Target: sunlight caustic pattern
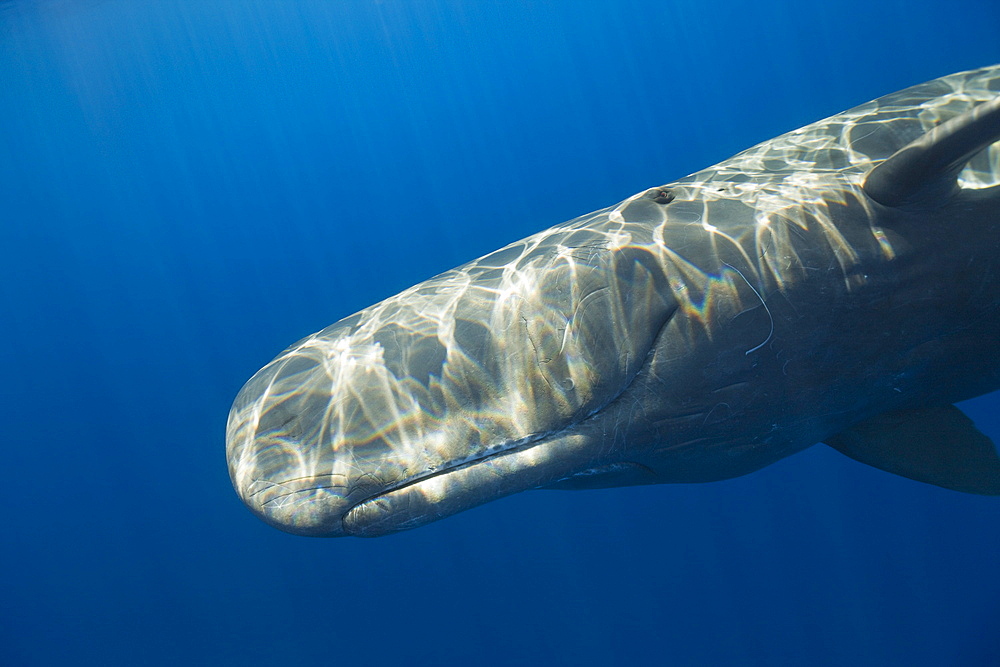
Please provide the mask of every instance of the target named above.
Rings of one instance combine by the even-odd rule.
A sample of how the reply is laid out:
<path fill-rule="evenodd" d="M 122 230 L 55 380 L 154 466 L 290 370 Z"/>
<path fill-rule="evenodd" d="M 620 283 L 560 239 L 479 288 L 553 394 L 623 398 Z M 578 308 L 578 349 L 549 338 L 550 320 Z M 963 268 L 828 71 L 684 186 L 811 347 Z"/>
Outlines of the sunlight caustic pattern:
<path fill-rule="evenodd" d="M 441 470 L 461 471 L 462 464 L 489 458 L 500 479 L 509 466 L 539 470 L 544 462 L 583 444 L 569 436 L 557 447 L 535 452 L 531 444 L 588 418 L 616 399 L 635 377 L 663 327 L 677 312 L 709 338 L 740 312 L 767 306 L 767 298 L 806 278 L 818 259 L 841 272 L 848 290 L 865 282 L 857 268 L 859 252 L 879 253 L 890 261 L 896 252 L 891 237 L 874 225 L 860 233 L 838 225 L 843 210 L 872 207 L 860 188 L 871 167 L 940 123 L 1000 93 L 1000 66 L 953 75 L 898 92 L 765 142 L 715 166 L 537 234 L 411 288 L 296 343 L 255 375 L 237 396 L 228 423 L 228 462 L 233 483 L 246 504 L 264 520 L 314 533 L 337 531 L 333 525 L 379 508 L 370 499 L 421 480 L 426 503 L 432 507 L 464 481 L 460 474 L 436 475 Z M 962 186 L 981 189 L 1000 183 L 1000 147 L 995 144 L 961 172 Z M 805 247 L 799 236 L 820 232 L 827 248 Z M 748 355 L 769 337 L 765 319 L 759 340 L 747 343 Z M 539 473 L 534 485 L 557 481 Z"/>

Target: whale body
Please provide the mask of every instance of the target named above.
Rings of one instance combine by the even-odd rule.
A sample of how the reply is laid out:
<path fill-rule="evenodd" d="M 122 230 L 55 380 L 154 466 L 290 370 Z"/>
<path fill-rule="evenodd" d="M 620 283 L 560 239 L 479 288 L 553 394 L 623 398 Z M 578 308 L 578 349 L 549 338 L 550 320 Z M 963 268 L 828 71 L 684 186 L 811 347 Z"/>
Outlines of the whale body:
<path fill-rule="evenodd" d="M 266 523 L 291 533 L 318 536 L 376 536 L 412 528 L 516 492 L 537 488 L 582 489 L 639 484 L 708 482 L 744 475 L 820 442 L 883 470 L 957 491 L 1000 495 L 1000 462 L 995 445 L 952 404 L 1000 387 L 1000 65 L 944 77 L 895 93 L 775 138 L 680 180 L 644 191 L 618 204 L 553 227 L 393 296 L 294 344 L 252 377 L 235 398 L 226 429 L 230 479 L 243 502 Z"/>

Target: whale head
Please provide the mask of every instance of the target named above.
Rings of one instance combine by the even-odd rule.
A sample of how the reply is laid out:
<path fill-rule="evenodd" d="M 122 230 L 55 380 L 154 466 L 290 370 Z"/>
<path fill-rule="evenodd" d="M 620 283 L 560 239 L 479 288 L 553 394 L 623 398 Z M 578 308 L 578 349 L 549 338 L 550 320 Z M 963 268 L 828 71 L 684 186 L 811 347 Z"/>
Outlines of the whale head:
<path fill-rule="evenodd" d="M 232 482 L 244 503 L 265 522 L 290 533 L 317 536 L 375 536 L 415 527 L 517 491 L 551 484 L 593 467 L 595 459 L 612 457 L 587 421 L 622 393 L 640 369 L 673 308 L 651 255 L 629 244 L 628 235 L 575 230 L 571 225 L 547 231 L 407 290 L 293 345 L 250 379 L 235 399 L 227 427 L 227 454 Z"/>

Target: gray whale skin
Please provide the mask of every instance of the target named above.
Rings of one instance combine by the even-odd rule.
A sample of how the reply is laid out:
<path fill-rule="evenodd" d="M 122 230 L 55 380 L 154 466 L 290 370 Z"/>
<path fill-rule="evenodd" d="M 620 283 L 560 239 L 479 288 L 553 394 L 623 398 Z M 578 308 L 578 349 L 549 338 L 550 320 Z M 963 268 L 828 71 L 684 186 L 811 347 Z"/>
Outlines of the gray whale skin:
<path fill-rule="evenodd" d="M 881 470 L 960 492 L 1000 495 L 1000 462 L 995 445 L 953 404 L 1000 387 L 1000 65 L 944 77 L 895 93 L 773 139 L 680 180 L 636 194 L 619 204 L 553 227 L 393 296 L 294 344 L 251 378 L 236 397 L 227 425 L 227 458 L 232 483 L 246 507 L 268 524 L 290 533 L 315 536 L 377 536 L 412 528 L 525 489 L 584 489 L 641 484 L 709 482 L 744 475 L 820 442 Z"/>

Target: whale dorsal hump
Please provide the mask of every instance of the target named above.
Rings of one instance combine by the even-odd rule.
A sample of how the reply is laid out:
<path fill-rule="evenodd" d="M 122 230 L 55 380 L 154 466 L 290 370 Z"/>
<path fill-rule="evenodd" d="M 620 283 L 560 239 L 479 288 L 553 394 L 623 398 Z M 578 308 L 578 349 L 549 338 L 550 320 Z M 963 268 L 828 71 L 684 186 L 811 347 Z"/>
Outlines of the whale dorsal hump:
<path fill-rule="evenodd" d="M 980 104 L 968 111 L 941 124 L 907 145 L 882 162 L 869 173 L 863 185 L 866 194 L 876 202 L 889 207 L 934 207 L 946 201 L 958 188 L 957 178 L 964 166 L 974 155 L 1000 139 L 1000 97 Z"/>
<path fill-rule="evenodd" d="M 888 412 L 862 422 L 839 434 L 825 439 L 825 443 L 853 459 L 891 473 L 954 490 L 985 495 L 1000 495 L 1000 457 L 992 440 L 976 428 L 972 421 L 955 406 L 948 405 L 933 408 Z"/>

